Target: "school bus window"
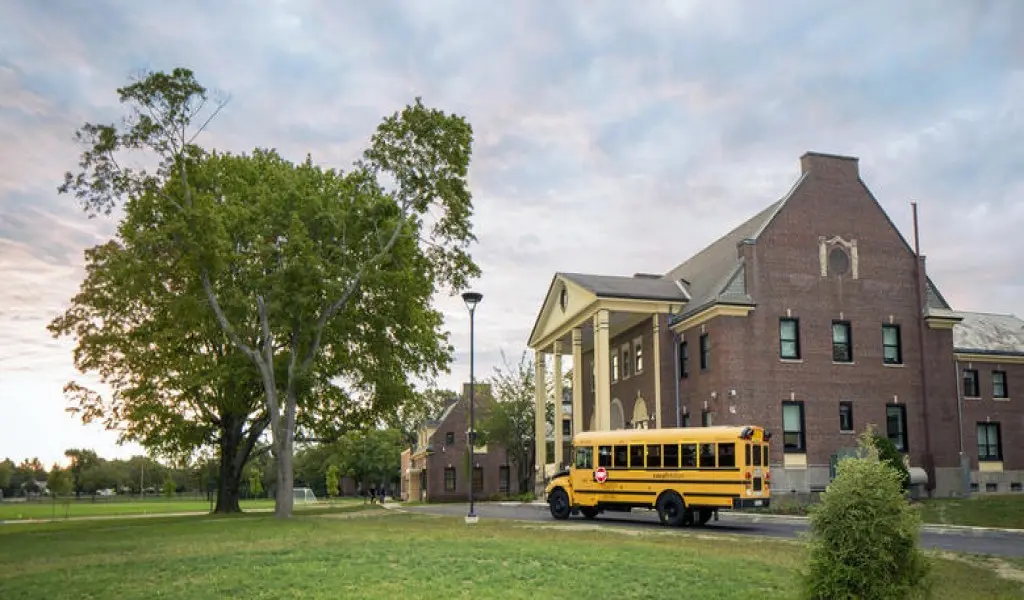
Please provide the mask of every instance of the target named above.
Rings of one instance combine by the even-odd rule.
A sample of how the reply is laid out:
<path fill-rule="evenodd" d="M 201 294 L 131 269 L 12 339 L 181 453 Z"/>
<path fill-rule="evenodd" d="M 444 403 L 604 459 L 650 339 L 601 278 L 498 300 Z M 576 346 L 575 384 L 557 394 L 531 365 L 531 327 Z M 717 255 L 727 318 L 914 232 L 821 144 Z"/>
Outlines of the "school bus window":
<path fill-rule="evenodd" d="M 760 445 L 753 445 L 753 466 L 762 466 L 762 453 Z"/>
<path fill-rule="evenodd" d="M 736 467 L 735 454 L 735 443 L 720 443 L 718 446 L 718 467 Z"/>
<path fill-rule="evenodd" d="M 642 445 L 634 444 L 629 446 L 630 466 L 632 468 L 644 468 L 644 446 Z"/>
<path fill-rule="evenodd" d="M 663 454 L 663 468 L 679 468 L 679 446 L 674 444 L 670 445 L 666 444 L 662 446 Z"/>
<path fill-rule="evenodd" d="M 696 467 L 697 463 L 696 444 L 682 444 L 681 448 L 681 466 L 685 468 L 688 467 Z"/>
<path fill-rule="evenodd" d="M 769 466 L 769 447 L 767 444 L 762 446 L 763 456 L 763 463 L 762 461 L 763 466 Z"/>
<path fill-rule="evenodd" d="M 593 468 L 592 463 L 593 451 L 593 447 L 576 447 L 575 463 L 575 467 L 579 469 L 589 469 Z"/>
<path fill-rule="evenodd" d="M 646 448 L 647 455 L 646 456 L 646 464 L 648 468 L 659 468 L 662 466 L 661 455 L 661 445 L 647 445 Z"/>
<path fill-rule="evenodd" d="M 700 444 L 700 468 L 715 468 L 715 444 L 709 444 Z"/>
<path fill-rule="evenodd" d="M 613 467 L 620 468 L 628 468 L 628 447 L 625 445 L 615 445 L 613 448 Z"/>
<path fill-rule="evenodd" d="M 598 467 L 612 467 L 612 453 L 611 446 L 600 446 L 598 453 Z"/>

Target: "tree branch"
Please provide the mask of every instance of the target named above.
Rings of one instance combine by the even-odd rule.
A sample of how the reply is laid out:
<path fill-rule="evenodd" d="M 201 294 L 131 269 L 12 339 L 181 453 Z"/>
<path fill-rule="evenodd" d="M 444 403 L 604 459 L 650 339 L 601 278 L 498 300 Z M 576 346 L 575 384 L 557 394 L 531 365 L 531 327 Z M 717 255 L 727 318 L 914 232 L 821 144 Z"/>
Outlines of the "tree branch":
<path fill-rule="evenodd" d="M 255 362 L 258 366 L 262 367 L 260 356 L 250 346 L 243 342 L 228 320 L 217 300 L 211 283 L 205 270 L 201 268 L 200 275 L 200 279 L 205 293 L 214 311 L 217 320 L 231 341 L 251 360 Z"/>
<path fill-rule="evenodd" d="M 403 201 L 398 219 L 394 229 L 385 245 L 373 256 L 361 265 L 353 279 L 340 297 L 326 309 L 321 314 L 315 326 L 313 339 L 310 345 L 309 352 L 302 364 L 303 370 L 307 370 L 315 358 L 320 347 L 323 331 L 330 318 L 347 303 L 360 284 L 363 276 L 385 258 L 399 239 L 401 231 L 406 223 L 407 213 L 411 205 L 410 201 Z"/>
<path fill-rule="evenodd" d="M 186 143 L 190 144 L 204 131 L 209 124 L 229 102 L 231 98 L 227 98 L 219 103 L 217 107 L 210 116 L 209 116 L 189 139 Z"/>
<path fill-rule="evenodd" d="M 245 441 L 239 448 L 234 460 L 235 464 L 236 470 L 240 471 L 243 466 L 245 461 L 250 455 L 260 436 L 269 424 L 268 414 L 264 412 L 254 421 L 247 432 Z"/>
<path fill-rule="evenodd" d="M 261 369 L 264 379 L 265 396 L 273 437 L 273 444 L 285 444 L 282 438 L 284 434 L 281 429 L 279 404 L 276 393 L 276 382 L 274 378 L 273 361 L 273 340 L 270 327 L 267 308 L 262 295 L 256 295 L 257 309 L 262 335 L 263 359 L 257 363 Z M 281 445 L 278 450 L 285 446 Z"/>

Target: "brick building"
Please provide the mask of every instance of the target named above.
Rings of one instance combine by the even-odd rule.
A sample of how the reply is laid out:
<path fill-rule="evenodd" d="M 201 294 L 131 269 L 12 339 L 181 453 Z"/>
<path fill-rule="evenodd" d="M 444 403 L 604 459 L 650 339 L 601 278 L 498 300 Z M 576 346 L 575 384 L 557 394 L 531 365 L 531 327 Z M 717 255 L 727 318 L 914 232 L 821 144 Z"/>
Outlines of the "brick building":
<path fill-rule="evenodd" d="M 757 423 L 774 432 L 771 456 L 775 492 L 822 490 L 829 480 L 829 461 L 837 451 L 856 446 L 855 434 L 871 423 L 907 455 L 909 464 L 927 472 L 926 488 L 936 496 L 963 492 L 968 478 L 980 491 L 1018 491 L 1024 474 L 1024 451 L 1017 432 L 1024 424 L 1024 410 L 1008 396 L 1013 379 L 1024 375 L 1024 323 L 1016 317 L 955 312 L 926 273 L 925 261 L 899 232 L 860 177 L 857 158 L 809 152 L 800 157 L 800 176 L 783 197 L 667 273 L 626 276 L 556 273 L 527 344 L 536 352 L 537 381 L 543 381 L 549 355 L 559 371 L 562 354 L 572 356 L 573 371 L 571 432 L 636 427 L 696 426 Z M 553 463 L 566 463 L 562 443 L 555 443 Z M 545 390 L 537 389 L 538 411 L 547 399 Z M 538 447 L 538 466 L 549 462 L 543 448 Z"/>
<path fill-rule="evenodd" d="M 417 444 L 402 453 L 401 498 L 407 501 L 468 501 L 469 487 L 469 384 L 465 384 L 462 395 L 449 402 L 440 416 L 421 425 Z M 477 500 L 519 494 L 515 464 L 511 465 L 503 446 L 491 443 L 474 448 L 474 495 Z M 477 429 L 493 400 L 488 385 L 476 383 L 474 413 Z"/>

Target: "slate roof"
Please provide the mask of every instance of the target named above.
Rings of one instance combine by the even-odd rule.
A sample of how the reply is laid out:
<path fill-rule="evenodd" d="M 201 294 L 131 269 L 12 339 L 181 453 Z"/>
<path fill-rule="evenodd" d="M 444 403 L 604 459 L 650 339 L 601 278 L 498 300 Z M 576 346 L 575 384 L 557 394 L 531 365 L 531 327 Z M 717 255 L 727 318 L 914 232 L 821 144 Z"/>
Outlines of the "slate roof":
<path fill-rule="evenodd" d="M 632 277 L 570 273 L 562 273 L 557 274 L 602 297 L 611 298 L 660 300 L 679 302 L 688 300 L 689 296 L 683 287 L 673 281 L 662 277 L 639 274 Z"/>
<path fill-rule="evenodd" d="M 603 297 L 640 298 L 688 301 L 683 312 L 673 316 L 669 323 L 678 322 L 715 304 L 754 305 L 756 300 L 747 293 L 745 285 L 745 265 L 736 246 L 745 241 L 754 242 L 765 230 L 793 194 L 808 177 L 803 173 L 784 196 L 663 275 L 638 275 L 631 277 L 564 273 L 560 274 Z M 926 306 L 931 309 L 952 310 L 930 277 L 926 278 Z"/>
<path fill-rule="evenodd" d="M 962 321 L 953 327 L 953 345 L 957 352 L 984 354 L 1024 355 L 1024 320 L 1012 315 L 959 311 L 957 315 L 963 317 Z"/>

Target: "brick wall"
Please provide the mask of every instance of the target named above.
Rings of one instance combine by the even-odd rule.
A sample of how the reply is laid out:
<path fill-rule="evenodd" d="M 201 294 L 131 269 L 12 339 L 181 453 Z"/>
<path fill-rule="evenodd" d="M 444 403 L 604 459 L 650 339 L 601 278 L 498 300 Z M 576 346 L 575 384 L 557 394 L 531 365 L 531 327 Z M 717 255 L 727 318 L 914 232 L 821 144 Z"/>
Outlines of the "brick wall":
<path fill-rule="evenodd" d="M 979 451 L 977 429 L 978 423 L 994 422 L 999 424 L 1004 470 L 1024 470 L 1024 450 L 1019 443 L 1015 444 L 1009 440 L 1020 440 L 1020 432 L 1024 427 L 1024 413 L 1019 398 L 1024 397 L 1024 365 L 981 362 L 959 362 L 960 373 L 965 369 L 977 369 L 980 397 L 963 397 L 964 444 L 966 453 L 971 457 L 972 469 L 979 469 L 978 455 Z M 1006 372 L 1008 399 L 994 398 L 992 375 L 995 370 Z M 961 380 L 961 392 L 963 384 Z"/>

